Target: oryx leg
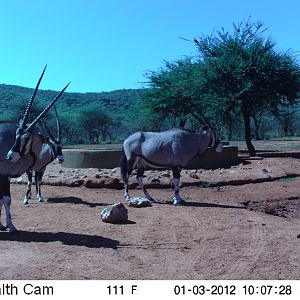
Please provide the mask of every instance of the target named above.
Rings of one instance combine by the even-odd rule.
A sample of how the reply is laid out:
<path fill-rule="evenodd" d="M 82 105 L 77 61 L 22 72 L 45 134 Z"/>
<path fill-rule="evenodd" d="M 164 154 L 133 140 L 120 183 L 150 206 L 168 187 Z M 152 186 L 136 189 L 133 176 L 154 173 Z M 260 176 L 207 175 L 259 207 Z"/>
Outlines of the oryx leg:
<path fill-rule="evenodd" d="M 10 232 L 14 232 L 17 231 L 17 230 L 13 224 L 12 222 L 10 209 L 11 201 L 11 197 L 9 196 L 4 196 L 2 199 L 6 212 L 6 216 L 7 228 L 8 228 Z"/>
<path fill-rule="evenodd" d="M 31 199 L 32 193 L 31 194 L 32 181 L 33 171 L 29 170 L 30 171 L 26 171 L 27 177 L 28 177 L 27 188 L 26 194 L 23 200 L 23 204 L 25 205 L 28 204 L 29 199 Z"/>
<path fill-rule="evenodd" d="M 35 176 L 36 192 L 36 199 L 40 202 L 44 202 L 44 199 L 41 194 L 41 183 L 44 172 L 44 170 L 37 172 L 35 172 Z"/>
<path fill-rule="evenodd" d="M 4 203 L 3 204 L 3 200 L 4 199 L 0 198 L 0 231 L 5 231 L 6 229 L 6 227 L 2 224 L 1 219 L 1 213 L 2 207 Z"/>
<path fill-rule="evenodd" d="M 173 178 L 173 186 L 174 190 L 173 205 L 181 205 L 185 203 L 185 202 L 180 196 L 179 192 L 180 176 L 181 169 L 178 167 L 174 167 L 172 168 Z"/>
<path fill-rule="evenodd" d="M 125 174 L 122 174 L 125 187 L 125 189 L 124 196 L 126 201 L 129 201 L 130 199 L 128 188 L 128 184 L 129 178 L 134 168 L 135 160 L 133 159 L 126 161 L 127 165 L 127 169 Z"/>
<path fill-rule="evenodd" d="M 136 179 L 140 187 L 144 194 L 145 198 L 147 198 L 149 200 L 154 202 L 154 200 L 149 194 L 144 186 L 143 181 L 144 167 L 139 167 L 137 171 Z"/>
<path fill-rule="evenodd" d="M 5 227 L 0 221 L 0 229 L 4 231 L 7 227 L 11 233 L 12 232 L 16 231 L 16 229 L 12 223 L 10 209 L 11 202 L 10 191 L 10 181 L 9 177 L 2 175 L 0 175 L 0 217 L 1 215 L 1 210 L 3 205 L 4 205 L 6 213 L 6 220 L 7 226 Z"/>

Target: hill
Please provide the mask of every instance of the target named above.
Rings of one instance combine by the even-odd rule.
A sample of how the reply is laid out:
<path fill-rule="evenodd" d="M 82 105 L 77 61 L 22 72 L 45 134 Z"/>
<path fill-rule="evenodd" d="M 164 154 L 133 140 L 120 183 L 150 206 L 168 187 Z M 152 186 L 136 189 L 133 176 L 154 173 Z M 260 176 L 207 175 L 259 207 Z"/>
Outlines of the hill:
<path fill-rule="evenodd" d="M 123 89 L 109 92 L 89 93 L 71 93 L 65 92 L 57 105 L 62 112 L 79 110 L 82 107 L 90 104 L 97 103 L 102 106 L 103 109 L 113 114 L 123 114 L 124 112 L 132 107 L 139 101 L 140 97 L 144 90 L 140 89 Z M 27 103 L 33 93 L 34 89 L 13 85 L 0 84 L 0 120 L 3 120 L 7 118 L 7 113 L 18 103 Z M 57 95 L 58 91 L 46 90 L 39 90 L 36 97 L 36 101 L 44 106 L 52 100 Z"/>

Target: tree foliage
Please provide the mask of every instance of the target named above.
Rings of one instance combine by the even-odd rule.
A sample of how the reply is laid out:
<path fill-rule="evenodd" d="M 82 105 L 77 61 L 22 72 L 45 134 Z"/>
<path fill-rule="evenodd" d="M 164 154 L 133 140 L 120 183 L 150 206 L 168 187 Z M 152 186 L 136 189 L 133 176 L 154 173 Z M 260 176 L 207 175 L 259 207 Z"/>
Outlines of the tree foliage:
<path fill-rule="evenodd" d="M 199 57 L 193 61 L 191 59 L 179 60 L 173 63 L 166 63 L 164 68 L 156 72 L 149 73 L 150 88 L 146 95 L 145 104 L 154 111 L 162 110 L 184 119 L 190 114 L 199 121 L 208 119 L 216 121 L 221 120 L 231 126 L 236 116 L 243 117 L 245 139 L 250 155 L 255 155 L 255 150 L 251 142 L 252 135 L 250 123 L 253 117 L 259 127 L 260 114 L 265 111 L 270 111 L 274 114 L 278 114 L 283 107 L 290 107 L 296 104 L 299 95 L 300 81 L 300 68 L 292 51 L 283 52 L 276 50 L 276 44 L 269 38 L 264 38 L 265 26 L 260 22 L 253 22 L 249 20 L 235 25 L 233 33 L 222 29 L 209 36 L 203 36 L 193 41 L 199 51 Z M 204 113 L 208 118 L 203 118 Z"/>
<path fill-rule="evenodd" d="M 276 112 L 283 106 L 287 107 L 295 104 L 298 97 L 300 85 L 300 70 L 298 65 L 296 59 L 291 52 L 281 52 L 275 49 L 276 44 L 269 38 L 264 38 L 263 35 L 265 28 L 261 22 L 252 22 L 249 20 L 246 22 L 242 22 L 234 26 L 234 31 L 232 34 L 223 29 L 217 32 L 215 36 L 203 37 L 195 41 L 201 55 L 206 73 L 207 84 L 214 94 L 225 100 L 224 107 L 229 111 L 234 110 L 241 113 L 244 121 L 245 133 L 245 139 L 250 155 L 255 155 L 255 150 L 251 142 L 250 118 L 260 112 L 266 109 Z"/>
<path fill-rule="evenodd" d="M 85 130 L 89 138 L 90 143 L 100 143 L 100 137 L 102 137 L 102 140 L 105 141 L 107 137 L 109 128 L 113 125 L 113 121 L 112 117 L 108 113 L 103 110 L 101 106 L 94 104 L 90 104 L 82 109 L 79 114 L 79 122 L 84 130 Z"/>

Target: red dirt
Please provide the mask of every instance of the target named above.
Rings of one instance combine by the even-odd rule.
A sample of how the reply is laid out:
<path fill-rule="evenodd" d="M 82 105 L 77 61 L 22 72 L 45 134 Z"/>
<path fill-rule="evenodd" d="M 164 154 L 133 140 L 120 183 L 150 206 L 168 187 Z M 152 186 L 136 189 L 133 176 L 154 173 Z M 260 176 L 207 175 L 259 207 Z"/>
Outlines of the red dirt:
<path fill-rule="evenodd" d="M 84 183 L 107 179 L 111 181 L 118 177 L 118 170 L 67 170 L 55 164 L 49 168 L 45 177 L 46 182 L 51 179 L 53 184 L 59 184 L 77 179 L 82 181 L 79 187 L 43 185 L 43 195 L 49 199 L 44 203 L 38 203 L 33 199 L 28 206 L 24 206 L 21 200 L 26 189 L 25 185 L 12 184 L 12 214 L 15 226 L 21 231 L 16 234 L 0 232 L 1 279 L 256 279 L 300 279 L 300 237 L 300 194 L 300 160 L 291 158 L 268 158 L 261 160 L 249 160 L 247 164 L 243 164 L 227 169 L 210 170 L 204 171 L 194 170 L 183 172 L 183 185 L 195 185 L 181 188 L 181 195 L 187 202 L 187 206 L 175 207 L 171 204 L 172 192 L 168 186 L 170 182 L 170 175 L 167 171 L 160 172 L 148 171 L 146 182 L 150 185 L 154 182 L 159 189 L 149 189 L 149 193 L 158 201 L 152 207 L 140 208 L 128 207 L 129 223 L 116 225 L 102 222 L 99 215 L 100 211 L 107 206 L 123 200 L 123 191 L 115 189 L 87 188 Z M 219 189 L 215 187 L 206 188 L 194 186 L 200 183 L 212 186 L 221 181 L 222 185 Z M 136 189 L 131 191 L 131 196 L 141 196 L 141 191 Z M 76 178 L 66 174 L 76 174 Z"/>

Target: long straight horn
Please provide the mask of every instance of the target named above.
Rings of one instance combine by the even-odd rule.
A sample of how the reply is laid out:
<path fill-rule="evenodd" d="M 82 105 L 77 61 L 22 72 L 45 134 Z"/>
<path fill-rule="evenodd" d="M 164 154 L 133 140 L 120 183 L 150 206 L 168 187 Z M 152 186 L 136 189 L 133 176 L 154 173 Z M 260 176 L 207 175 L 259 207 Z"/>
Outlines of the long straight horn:
<path fill-rule="evenodd" d="M 57 111 L 55 104 L 54 107 L 56 117 L 57 133 L 57 140 L 60 141 L 61 141 L 61 133 L 60 122 Z"/>
<path fill-rule="evenodd" d="M 40 77 L 33 94 L 31 98 L 30 99 L 25 112 L 21 122 L 21 128 L 23 129 L 25 128 L 29 113 L 29 111 L 32 105 L 34 99 L 38 90 L 39 86 L 44 74 L 47 67 L 47 65 L 46 65 Z"/>
<path fill-rule="evenodd" d="M 27 127 L 26 132 L 30 132 L 33 128 L 40 120 L 44 115 L 55 103 L 61 96 L 68 86 L 69 86 L 70 82 L 65 86 L 65 87 L 51 102 L 44 110 L 45 111 L 41 112 L 39 116 Z"/>
<path fill-rule="evenodd" d="M 41 121 L 43 124 L 49 136 L 52 141 L 55 141 L 55 139 L 50 130 L 49 127 L 48 127 L 43 119 L 41 119 Z"/>
<path fill-rule="evenodd" d="M 43 119 L 42 117 L 41 121 L 44 126 L 44 127 L 46 130 L 51 140 L 52 138 L 53 142 L 55 140 L 54 137 L 51 132 L 49 128 L 46 124 L 44 120 Z M 36 105 L 34 104 L 33 104 L 36 111 L 38 111 L 38 109 Z"/>

